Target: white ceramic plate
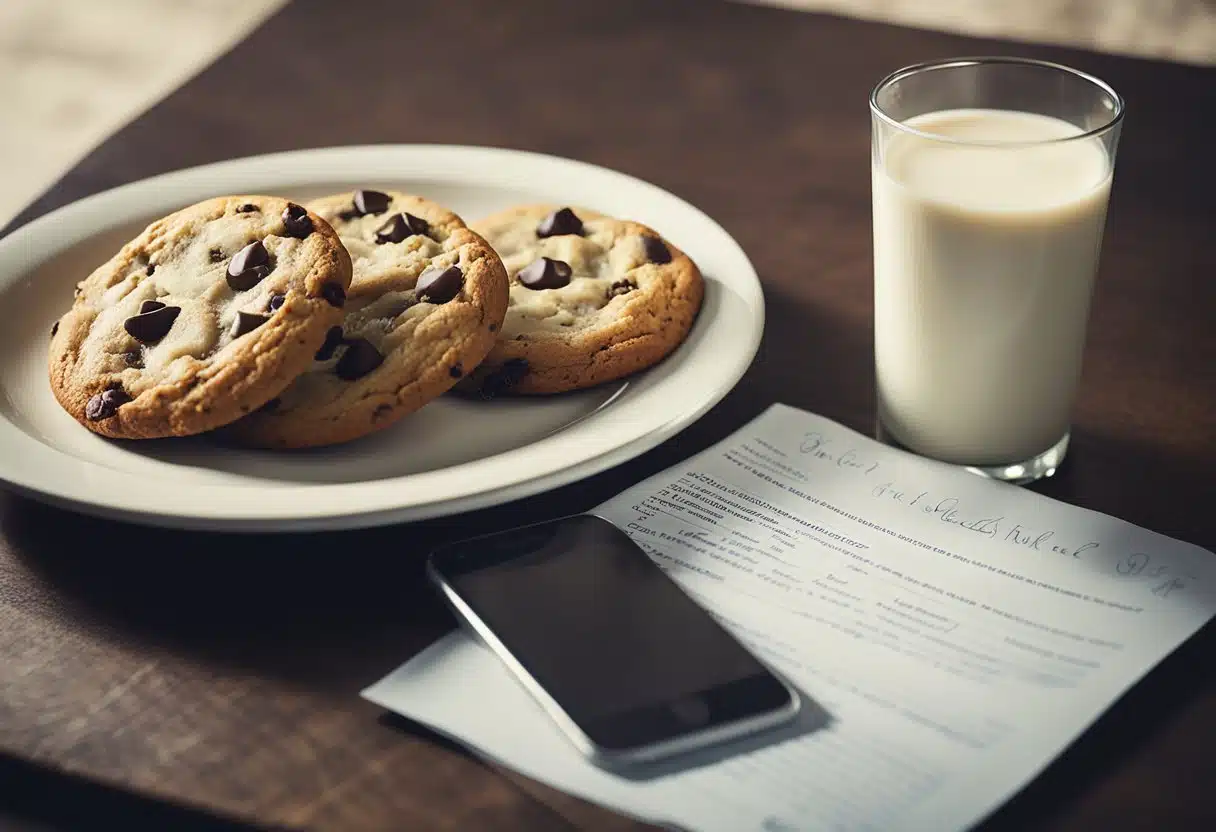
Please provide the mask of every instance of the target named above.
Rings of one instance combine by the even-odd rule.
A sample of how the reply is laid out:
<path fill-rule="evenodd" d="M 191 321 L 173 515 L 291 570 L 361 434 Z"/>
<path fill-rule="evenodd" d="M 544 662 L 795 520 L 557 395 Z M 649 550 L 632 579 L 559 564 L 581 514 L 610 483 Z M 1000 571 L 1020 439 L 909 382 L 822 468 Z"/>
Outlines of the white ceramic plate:
<path fill-rule="evenodd" d="M 270 531 L 352 527 L 424 519 L 496 504 L 561 486 L 621 463 L 662 442 L 701 416 L 736 384 L 756 352 L 763 328 L 763 299 L 756 273 L 740 246 L 711 218 L 668 192 L 626 175 L 575 161 L 515 151 L 473 147 L 397 145 L 308 150 L 240 159 L 157 176 L 93 196 L 44 216 L 0 241 L 0 304 L 6 321 L 0 329 L 0 481 L 20 492 L 80 511 L 150 524 L 187 528 Z M 268 193 L 302 200 L 360 186 L 393 188 L 428 196 L 471 220 L 516 203 L 544 201 L 582 206 L 649 224 L 697 261 L 708 281 L 704 305 L 689 339 L 668 360 L 626 382 L 563 396 L 478 402 L 445 395 L 386 430 L 345 445 L 307 451 L 267 452 L 230 448 L 204 437 L 136 442 L 114 442 L 91 434 L 60 410 L 49 389 L 45 367 L 50 324 L 71 306 L 74 285 L 153 219 L 207 197 L 230 193 Z"/>

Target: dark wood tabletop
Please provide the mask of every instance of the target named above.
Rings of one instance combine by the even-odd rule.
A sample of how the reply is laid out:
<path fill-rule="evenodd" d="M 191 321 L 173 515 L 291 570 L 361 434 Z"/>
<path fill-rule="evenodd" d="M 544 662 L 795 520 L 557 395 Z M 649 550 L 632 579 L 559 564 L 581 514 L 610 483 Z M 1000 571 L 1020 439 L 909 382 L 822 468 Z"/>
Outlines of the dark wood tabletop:
<path fill-rule="evenodd" d="M 356 2 L 295 1 L 218 62 L 100 146 L 9 227 L 98 190 L 183 166 L 268 151 L 369 142 L 443 142 L 514 147 L 580 158 L 654 181 L 706 210 L 744 245 L 764 281 L 769 319 L 759 358 L 733 394 L 676 440 L 581 485 L 460 518 L 359 532 L 263 536 L 171 532 L 82 517 L 12 496 L 0 496 L 0 753 L 0 804 L 52 819 L 117 814 L 167 828 L 192 828 L 173 806 L 258 825 L 331 829 L 624 830 L 638 827 L 623 818 L 485 765 L 416 726 L 385 718 L 357 692 L 452 626 L 421 580 L 422 555 L 439 541 L 583 509 L 721 438 L 776 400 L 799 406 L 867 432 L 873 425 L 868 91 L 884 73 L 908 63 L 960 54 L 1009 53 L 1057 60 L 1097 74 L 1126 95 L 1128 112 L 1097 288 L 1070 459 L 1043 492 L 1209 548 L 1216 548 L 1216 211 L 1216 76 L 1208 69 L 960 37 L 710 0 Z M 1130 693 L 1041 777 L 985 824 L 991 829 L 1216 829 L 1212 752 L 1216 745 L 1216 638 L 1210 626 Z"/>

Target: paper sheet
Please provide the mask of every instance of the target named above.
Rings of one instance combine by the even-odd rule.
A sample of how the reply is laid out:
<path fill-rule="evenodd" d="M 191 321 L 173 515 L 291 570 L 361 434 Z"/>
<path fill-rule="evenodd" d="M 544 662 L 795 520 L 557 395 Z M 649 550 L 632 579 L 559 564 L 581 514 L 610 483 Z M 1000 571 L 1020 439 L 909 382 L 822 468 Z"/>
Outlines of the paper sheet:
<path fill-rule="evenodd" d="M 485 756 L 534 778 L 633 816 L 694 830 L 789 832 L 796 830 L 950 830 L 972 826 L 1022 787 L 1135 681 L 1216 613 L 1216 555 L 1120 521 L 897 451 L 820 417 L 778 404 L 723 442 L 611 499 L 594 512 L 625 529 L 663 568 L 748 645 L 831 713 L 829 727 L 701 767 L 641 782 L 609 774 L 586 762 L 492 654 L 460 632 L 442 640 L 363 693 L 371 701 L 436 729 Z"/>

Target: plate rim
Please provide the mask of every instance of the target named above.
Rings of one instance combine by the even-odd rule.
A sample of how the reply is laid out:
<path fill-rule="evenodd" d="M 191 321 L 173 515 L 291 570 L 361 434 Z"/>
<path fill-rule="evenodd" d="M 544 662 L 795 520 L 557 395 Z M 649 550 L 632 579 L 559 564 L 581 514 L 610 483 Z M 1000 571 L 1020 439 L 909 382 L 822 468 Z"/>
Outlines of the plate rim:
<path fill-rule="evenodd" d="M 197 199 L 224 191 L 224 183 L 233 180 L 282 180 L 272 187 L 290 188 L 363 178 L 432 178 L 448 184 L 530 188 L 525 169 L 554 168 L 549 175 L 561 173 L 639 193 L 668 211 L 676 210 L 711 231 L 732 262 L 730 286 L 715 288 L 739 295 L 748 314 L 747 340 L 733 331 L 734 360 L 692 406 L 677 406 L 668 418 L 569 464 L 552 464 L 545 470 L 508 482 L 424 501 L 383 498 L 353 510 L 303 502 L 252 512 L 216 511 L 203 499 L 189 507 L 185 499 L 148 509 L 126 503 L 94 487 L 86 496 L 55 482 L 56 473 L 42 477 L 18 470 L 0 455 L 0 484 L 17 493 L 87 514 L 157 526 L 199 530 L 270 531 L 357 528 L 435 518 L 508 502 L 578 481 L 644 453 L 696 421 L 733 389 L 755 358 L 762 337 L 765 315 L 764 296 L 756 270 L 739 243 L 713 218 L 682 198 L 639 178 L 587 162 L 529 151 L 469 145 L 387 143 L 302 149 L 235 158 L 162 173 L 93 194 L 44 214 L 0 238 L 0 289 L 5 290 L 41 264 L 82 241 L 121 224 L 183 204 L 176 194 L 185 189 L 197 192 Z M 547 438 L 499 454 L 435 470 L 388 478 L 336 484 L 306 483 L 266 486 L 278 494 L 313 494 L 378 490 L 390 494 L 395 487 L 430 475 L 485 464 L 497 456 L 524 455 Z M 0 447 L 25 440 L 37 446 L 39 453 L 101 471 L 110 480 L 136 479 L 134 475 L 67 452 L 29 434 L 0 411 Z M 191 483 L 189 493 L 260 488 Z M 328 170 L 282 174 L 303 162 Z M 458 163 L 424 172 L 425 162 L 445 159 Z M 148 210 L 134 210 L 129 201 L 147 194 Z M 479 165 L 491 174 L 492 182 L 468 172 Z M 653 386 L 678 379 L 682 367 Z M 347 172 L 359 167 L 380 170 L 374 174 Z M 402 161 L 409 163 L 390 174 L 384 169 Z"/>

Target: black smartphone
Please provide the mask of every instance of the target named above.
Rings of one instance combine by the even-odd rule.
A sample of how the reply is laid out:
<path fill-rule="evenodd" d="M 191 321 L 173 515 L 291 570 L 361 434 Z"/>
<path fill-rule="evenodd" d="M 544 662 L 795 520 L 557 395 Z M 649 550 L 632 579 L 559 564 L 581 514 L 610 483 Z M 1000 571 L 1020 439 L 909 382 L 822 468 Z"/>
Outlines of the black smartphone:
<path fill-rule="evenodd" d="M 656 760 L 782 724 L 794 718 L 801 706 L 798 694 L 755 657 L 677 585 L 625 533 L 600 517 L 580 515 L 457 543 L 431 553 L 427 572 L 458 616 L 505 664 L 583 752 L 599 764 L 613 767 Z"/>

